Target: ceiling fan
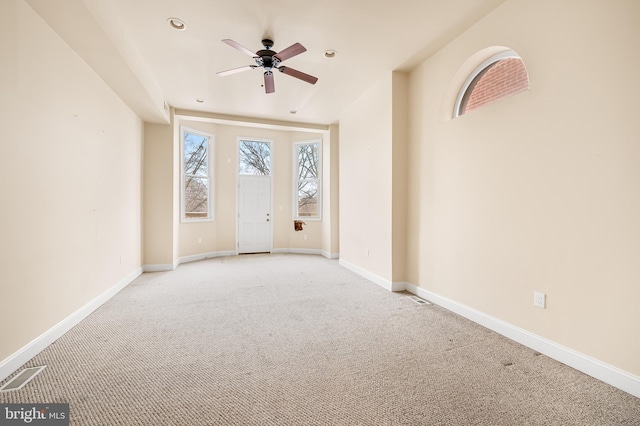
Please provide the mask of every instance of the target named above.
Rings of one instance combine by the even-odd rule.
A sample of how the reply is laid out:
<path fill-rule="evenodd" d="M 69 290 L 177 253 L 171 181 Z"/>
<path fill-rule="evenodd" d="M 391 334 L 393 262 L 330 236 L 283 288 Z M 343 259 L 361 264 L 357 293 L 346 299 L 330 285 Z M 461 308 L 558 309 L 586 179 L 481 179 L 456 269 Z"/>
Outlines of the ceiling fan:
<path fill-rule="evenodd" d="M 230 39 L 224 39 L 223 42 L 245 54 L 255 59 L 256 65 L 249 65 L 216 73 L 220 76 L 225 76 L 253 69 L 260 67 L 264 69 L 264 85 L 266 94 L 275 92 L 275 87 L 273 74 L 273 70 L 276 69 L 281 72 L 311 84 L 315 84 L 318 78 L 286 66 L 282 66 L 281 63 L 288 59 L 306 51 L 306 48 L 299 43 L 296 43 L 285 49 L 279 52 L 271 50 L 274 43 L 271 39 L 263 39 L 262 42 L 264 48 L 254 53 L 238 43 Z"/>

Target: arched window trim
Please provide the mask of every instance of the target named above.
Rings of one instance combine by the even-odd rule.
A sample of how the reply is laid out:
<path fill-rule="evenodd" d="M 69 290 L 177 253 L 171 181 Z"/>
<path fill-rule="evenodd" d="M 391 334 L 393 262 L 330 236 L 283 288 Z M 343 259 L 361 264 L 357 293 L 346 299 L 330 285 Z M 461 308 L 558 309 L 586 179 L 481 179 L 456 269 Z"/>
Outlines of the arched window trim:
<path fill-rule="evenodd" d="M 522 60 L 520 56 L 514 50 L 507 50 L 492 56 L 484 61 L 474 69 L 474 70 L 465 81 L 457 96 L 454 108 L 453 117 L 455 118 L 463 115 L 462 109 L 464 105 L 463 101 L 471 85 L 479 75 L 492 65 L 501 60 L 509 58 L 516 58 Z"/>

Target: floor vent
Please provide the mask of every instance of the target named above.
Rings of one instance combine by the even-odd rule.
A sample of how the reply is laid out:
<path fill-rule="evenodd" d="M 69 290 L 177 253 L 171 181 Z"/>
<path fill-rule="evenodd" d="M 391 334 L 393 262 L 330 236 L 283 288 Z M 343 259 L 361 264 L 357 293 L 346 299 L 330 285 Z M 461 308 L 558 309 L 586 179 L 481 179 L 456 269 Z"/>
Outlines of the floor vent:
<path fill-rule="evenodd" d="M 20 389 L 24 386 L 47 366 L 41 366 L 39 367 L 35 367 L 27 368 L 23 370 L 12 379 L 0 388 L 0 392 L 4 392 L 16 390 Z"/>
<path fill-rule="evenodd" d="M 427 305 L 431 304 L 431 303 L 417 296 L 409 296 L 409 300 L 410 299 L 415 303 L 421 305 Z"/>

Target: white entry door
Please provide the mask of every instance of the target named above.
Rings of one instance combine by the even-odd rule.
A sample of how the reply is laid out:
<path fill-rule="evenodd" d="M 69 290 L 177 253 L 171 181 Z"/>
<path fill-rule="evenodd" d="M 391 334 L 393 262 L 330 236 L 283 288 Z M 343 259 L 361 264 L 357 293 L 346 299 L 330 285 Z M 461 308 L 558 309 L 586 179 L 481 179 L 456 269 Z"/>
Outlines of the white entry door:
<path fill-rule="evenodd" d="M 238 209 L 238 253 L 249 253 L 270 252 L 272 247 L 271 186 L 271 176 L 244 176 L 239 176 Z"/>

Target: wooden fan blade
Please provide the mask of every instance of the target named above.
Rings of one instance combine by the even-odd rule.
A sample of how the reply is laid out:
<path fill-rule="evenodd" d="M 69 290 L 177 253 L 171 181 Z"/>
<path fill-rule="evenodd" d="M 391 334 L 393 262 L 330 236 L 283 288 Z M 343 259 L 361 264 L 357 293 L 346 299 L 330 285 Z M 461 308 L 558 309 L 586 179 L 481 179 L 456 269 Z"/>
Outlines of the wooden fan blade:
<path fill-rule="evenodd" d="M 225 76 L 253 69 L 257 67 L 256 65 L 249 65 L 241 67 L 237 68 L 231 69 L 225 71 L 217 72 L 217 75 L 223 77 L 221 76 Z"/>
<path fill-rule="evenodd" d="M 264 74 L 264 79 L 265 93 L 274 93 L 275 91 L 275 87 L 273 73 L 270 71 L 266 71 Z"/>
<path fill-rule="evenodd" d="M 278 69 L 285 74 L 286 74 L 304 81 L 311 84 L 315 84 L 318 80 L 318 78 L 288 67 L 281 66 Z"/>
<path fill-rule="evenodd" d="M 290 58 L 302 53 L 306 51 L 306 48 L 299 43 L 296 43 L 274 55 L 278 59 L 282 62 Z"/>
<path fill-rule="evenodd" d="M 222 41 L 232 47 L 249 56 L 253 58 L 257 56 L 256 53 L 251 51 L 245 47 L 234 41 L 230 39 L 223 39 Z"/>

